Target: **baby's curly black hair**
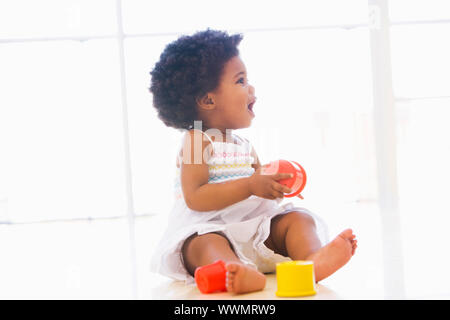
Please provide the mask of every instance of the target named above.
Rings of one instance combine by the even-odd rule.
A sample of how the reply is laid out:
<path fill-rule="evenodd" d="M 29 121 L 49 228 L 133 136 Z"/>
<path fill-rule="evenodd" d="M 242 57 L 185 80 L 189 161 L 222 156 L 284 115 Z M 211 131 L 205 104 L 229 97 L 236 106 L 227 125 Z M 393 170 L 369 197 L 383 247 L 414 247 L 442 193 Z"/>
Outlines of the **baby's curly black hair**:
<path fill-rule="evenodd" d="M 154 68 L 151 72 L 151 85 L 149 89 L 153 96 L 153 105 L 157 109 L 159 118 L 168 126 L 178 129 L 193 129 L 193 123 L 197 118 L 197 99 L 217 88 L 226 62 L 240 53 L 237 47 L 243 38 L 242 34 L 229 35 L 223 31 L 210 30 L 209 28 L 205 31 L 198 32 L 190 36 L 183 36 L 166 46 Z"/>

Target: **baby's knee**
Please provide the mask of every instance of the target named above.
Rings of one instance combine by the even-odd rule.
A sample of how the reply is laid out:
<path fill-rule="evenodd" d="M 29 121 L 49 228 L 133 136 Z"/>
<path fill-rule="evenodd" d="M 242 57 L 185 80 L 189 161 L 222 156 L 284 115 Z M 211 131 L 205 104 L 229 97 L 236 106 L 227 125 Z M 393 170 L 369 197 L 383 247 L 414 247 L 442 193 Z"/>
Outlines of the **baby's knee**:
<path fill-rule="evenodd" d="M 210 247 L 214 247 L 224 245 L 229 245 L 228 239 L 221 235 L 217 233 L 209 233 L 200 235 L 194 234 L 186 240 L 183 246 L 182 250 L 184 254 L 188 254 L 189 252 L 193 252 L 200 253 L 205 252 Z"/>
<path fill-rule="evenodd" d="M 306 213 L 298 211 L 294 211 L 286 214 L 288 221 L 289 219 L 289 224 L 294 223 L 300 223 L 313 226 L 315 227 L 315 222 L 314 218 L 310 215 Z"/>
<path fill-rule="evenodd" d="M 211 263 L 218 258 L 209 258 L 216 256 L 218 251 L 225 251 L 230 248 L 231 245 L 226 237 L 216 233 L 208 233 L 201 235 L 193 234 L 185 241 L 182 247 L 182 256 L 184 265 L 189 273 L 193 276 L 196 268 L 199 266 L 206 264 L 204 260 L 212 260 L 208 263 Z"/>

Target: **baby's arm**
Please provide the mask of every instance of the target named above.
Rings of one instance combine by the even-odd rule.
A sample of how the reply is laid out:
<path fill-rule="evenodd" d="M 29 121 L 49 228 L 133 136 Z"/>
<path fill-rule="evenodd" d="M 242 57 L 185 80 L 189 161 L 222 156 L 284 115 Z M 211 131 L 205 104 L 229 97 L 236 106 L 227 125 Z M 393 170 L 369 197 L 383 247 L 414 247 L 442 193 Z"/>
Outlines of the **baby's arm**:
<path fill-rule="evenodd" d="M 209 173 L 208 166 L 205 159 L 201 159 L 200 163 L 194 163 L 193 147 L 194 145 L 194 136 L 192 131 L 186 135 L 183 147 L 183 151 L 189 153 L 183 155 L 183 161 L 181 165 L 181 182 L 184 198 L 187 205 L 190 209 L 198 211 L 204 211 L 219 210 L 250 197 L 251 195 L 255 195 L 269 199 L 274 199 L 278 197 L 283 197 L 283 192 L 290 192 L 290 189 L 276 182 L 277 180 L 289 177 L 289 174 L 260 175 L 260 168 L 254 175 L 221 183 L 212 184 L 208 183 Z M 204 151 L 211 143 L 202 139 L 202 156 Z"/>
<path fill-rule="evenodd" d="M 238 179 L 223 183 L 213 184 L 208 184 L 209 172 L 208 165 L 203 157 L 204 151 L 211 143 L 202 139 L 201 159 L 195 159 L 198 163 L 194 163 L 194 134 L 191 130 L 186 136 L 183 145 L 183 160 L 181 166 L 181 182 L 184 198 L 187 205 L 190 209 L 198 211 L 208 211 L 222 209 L 232 204 L 243 200 L 247 198 L 251 195 L 250 189 L 248 185 L 249 178 Z"/>

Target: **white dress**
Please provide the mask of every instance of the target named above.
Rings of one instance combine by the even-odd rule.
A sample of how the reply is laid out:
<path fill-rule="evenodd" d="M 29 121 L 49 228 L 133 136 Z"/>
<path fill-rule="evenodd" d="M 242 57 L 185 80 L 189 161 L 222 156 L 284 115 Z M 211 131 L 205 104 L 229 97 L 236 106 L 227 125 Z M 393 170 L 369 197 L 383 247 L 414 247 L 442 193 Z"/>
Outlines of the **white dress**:
<path fill-rule="evenodd" d="M 277 262 L 288 261 L 291 259 L 278 254 L 266 247 L 264 243 L 269 236 L 271 219 L 275 216 L 293 211 L 300 211 L 311 215 L 315 220 L 319 238 L 324 246 L 328 241 L 328 233 L 325 223 L 316 215 L 304 208 L 294 207 L 292 203 L 280 204 L 283 199 L 271 200 L 252 195 L 248 198 L 220 210 L 215 210 L 207 212 L 198 212 L 187 207 L 182 192 L 180 178 L 180 168 L 177 167 L 177 173 L 175 183 L 175 202 L 169 216 L 168 226 L 154 252 L 151 262 L 151 271 L 159 273 L 177 280 L 184 280 L 188 283 L 193 283 L 193 278 L 185 269 L 181 252 L 181 248 L 185 240 L 194 233 L 200 235 L 212 232 L 218 232 L 227 237 L 235 252 L 242 262 L 259 270 L 264 273 L 274 272 Z M 234 134 L 233 136 L 242 143 L 218 142 L 212 141 L 209 136 L 205 134 L 212 144 L 213 153 L 207 162 L 209 169 L 209 183 L 218 183 L 250 176 L 255 172 L 251 165 L 254 159 L 251 155 L 252 147 L 249 141 Z M 179 161 L 183 160 L 179 155 Z"/>

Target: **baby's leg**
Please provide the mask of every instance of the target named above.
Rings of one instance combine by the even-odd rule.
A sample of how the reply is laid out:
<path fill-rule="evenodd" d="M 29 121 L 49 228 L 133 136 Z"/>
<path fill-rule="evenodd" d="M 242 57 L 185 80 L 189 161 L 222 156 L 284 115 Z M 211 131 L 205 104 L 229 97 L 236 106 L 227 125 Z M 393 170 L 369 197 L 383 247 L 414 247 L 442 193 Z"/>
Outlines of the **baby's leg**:
<path fill-rule="evenodd" d="M 183 259 L 187 270 L 193 276 L 196 268 L 202 266 L 212 263 L 219 259 L 223 260 L 226 264 L 227 274 L 227 290 L 236 293 L 243 293 L 261 290 L 265 287 L 265 276 L 260 272 L 243 264 L 236 255 L 232 248 L 230 243 L 226 237 L 217 233 L 210 233 L 201 235 L 194 234 L 185 241 L 182 248 Z"/>
<path fill-rule="evenodd" d="M 354 253 L 357 246 L 357 243 L 351 229 L 346 229 L 327 245 L 322 247 L 316 232 L 316 227 L 313 219 L 310 215 L 299 212 L 291 212 L 287 214 L 274 217 L 271 222 L 271 233 L 265 244 L 277 253 L 287 256 L 294 260 L 312 260 L 314 263 L 314 268 L 316 281 L 319 281 L 329 276 L 347 263 Z"/>

